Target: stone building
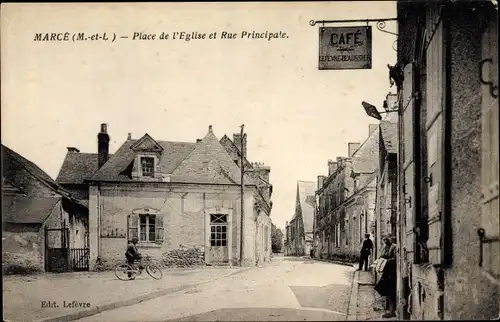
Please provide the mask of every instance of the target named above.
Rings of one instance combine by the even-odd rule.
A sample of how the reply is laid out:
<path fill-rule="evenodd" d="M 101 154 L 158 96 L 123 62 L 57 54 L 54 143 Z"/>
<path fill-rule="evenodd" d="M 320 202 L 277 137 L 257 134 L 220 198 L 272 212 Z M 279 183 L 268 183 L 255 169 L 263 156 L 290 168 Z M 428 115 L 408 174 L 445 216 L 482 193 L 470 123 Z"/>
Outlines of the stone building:
<path fill-rule="evenodd" d="M 70 194 L 35 164 L 9 148 L 2 145 L 2 266 L 4 273 L 63 272 L 88 269 L 88 257 L 86 251 L 88 239 L 88 209 L 86 205 L 73 198 Z"/>
<path fill-rule="evenodd" d="M 378 125 L 374 124 L 369 126 L 368 137 L 362 144 L 356 143 L 348 143 L 350 157 L 352 161 L 352 166 L 350 176 L 353 183 L 352 191 L 346 191 L 349 193 L 345 202 L 346 214 L 345 220 L 347 228 L 346 233 L 349 243 L 348 251 L 351 256 L 357 258 L 359 254 L 361 244 L 365 233 L 369 233 L 375 242 L 376 223 L 375 225 L 376 169 L 377 171 L 379 163 L 378 157 L 379 132 Z"/>
<path fill-rule="evenodd" d="M 291 221 L 290 222 L 290 237 L 289 244 L 290 246 L 289 255 L 296 256 L 300 256 L 309 255 L 311 250 L 313 247 L 313 228 L 315 199 L 315 190 L 316 186 L 315 182 L 302 181 L 298 181 L 297 186 L 295 212 Z"/>
<path fill-rule="evenodd" d="M 374 124 L 369 126 L 367 139 L 362 143 L 348 143 L 348 157 L 338 157 L 335 163 L 332 159 L 328 161 L 328 176 L 318 176 L 317 189 L 317 208 L 315 218 L 315 233 L 316 257 L 321 258 L 328 258 L 353 259 L 358 256 L 360 244 L 365 232 L 374 233 L 375 183 L 375 177 L 374 173 L 378 167 L 378 125 Z"/>
<path fill-rule="evenodd" d="M 397 179 L 397 151 L 398 147 L 397 128 L 397 124 L 386 120 L 381 120 L 379 128 L 379 146 L 378 155 L 379 165 L 377 175 L 377 183 L 376 187 L 377 191 L 376 214 L 376 230 L 374 238 L 377 241 L 375 245 L 375 257 L 379 256 L 383 246 L 382 243 L 383 236 L 390 235 L 393 237 L 397 237 L 397 208 L 398 204 L 397 197 L 398 192 Z"/>
<path fill-rule="evenodd" d="M 337 157 L 336 162 L 328 160 L 328 177 L 318 176 L 318 209 L 316 221 L 316 235 L 319 239 L 318 244 L 318 254 L 320 258 L 326 258 L 333 259 L 334 256 L 348 253 L 349 244 L 349 240 L 346 235 L 347 225 L 346 227 L 345 202 L 348 196 L 348 191 L 353 191 L 354 183 L 351 177 L 352 165 L 352 159 L 343 157 Z"/>
<path fill-rule="evenodd" d="M 252 266 L 270 260 L 271 240 L 270 199 L 272 188 L 268 182 L 270 168 L 260 164 L 253 166 L 246 160 L 246 134 L 243 141 L 236 134 L 234 143 L 226 137 L 219 142 L 210 127 L 205 137 L 194 142 L 157 141 L 147 134 L 138 139 L 132 139 L 131 134 L 114 154 L 109 154 L 109 137 L 106 124 L 102 124 L 98 137 L 97 169 L 90 164 L 82 168 L 89 171 L 64 180 L 65 186 L 73 185 L 76 190 L 83 180 L 89 190 L 89 206 L 90 262 L 93 269 L 98 263 L 108 267 L 124 260 L 124 251 L 128 241 L 133 237 L 139 237 L 139 251 L 159 260 L 164 254 L 181 246 L 196 247 L 200 249 L 206 263 L 210 265 L 237 265 Z M 75 163 L 95 162 L 96 157 L 90 157 L 75 151 L 69 151 L 60 173 L 71 172 L 67 167 Z M 241 228 L 241 152 L 245 166 L 243 196 L 244 200 L 243 235 L 243 255 L 240 254 Z"/>
<path fill-rule="evenodd" d="M 398 61 L 390 70 L 392 81 L 397 85 L 400 96 L 399 109 L 399 203 L 400 209 L 398 230 L 400 255 L 398 276 L 399 318 L 426 319 L 496 319 L 500 312 L 500 264 L 498 185 L 499 180 L 498 143 L 498 9 L 496 1 L 460 1 L 454 2 L 398 1 Z"/>

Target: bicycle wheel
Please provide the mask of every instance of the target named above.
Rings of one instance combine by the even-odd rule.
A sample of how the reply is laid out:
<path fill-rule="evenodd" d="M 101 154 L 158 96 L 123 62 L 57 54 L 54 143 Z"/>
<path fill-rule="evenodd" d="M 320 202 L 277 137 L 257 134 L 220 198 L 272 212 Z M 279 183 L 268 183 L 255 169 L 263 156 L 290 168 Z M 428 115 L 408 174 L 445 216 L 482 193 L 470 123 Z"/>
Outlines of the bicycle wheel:
<path fill-rule="evenodd" d="M 117 278 L 124 281 L 133 279 L 136 275 L 137 274 L 135 270 L 127 264 L 120 264 L 115 267 L 114 271 Z"/>
<path fill-rule="evenodd" d="M 147 265 L 146 268 L 146 272 L 153 278 L 157 280 L 161 279 L 163 275 L 162 271 L 161 270 L 158 266 L 154 265 Z"/>

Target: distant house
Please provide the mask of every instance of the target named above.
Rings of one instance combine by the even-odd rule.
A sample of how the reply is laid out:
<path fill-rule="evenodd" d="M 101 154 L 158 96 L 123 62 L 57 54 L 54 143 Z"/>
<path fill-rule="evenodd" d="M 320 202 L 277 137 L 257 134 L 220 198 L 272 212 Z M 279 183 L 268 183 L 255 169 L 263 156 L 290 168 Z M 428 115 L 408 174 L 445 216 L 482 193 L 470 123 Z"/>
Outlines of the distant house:
<path fill-rule="evenodd" d="M 84 269 L 88 268 L 86 249 L 88 245 L 88 208 L 73 197 L 35 164 L 2 144 L 2 220 L 3 224 L 2 233 L 3 258 L 2 265 L 4 273 L 57 272 Z"/>
<path fill-rule="evenodd" d="M 294 255 L 298 256 L 309 255 L 313 245 L 313 226 L 314 216 L 316 183 L 307 181 L 298 181 L 297 185 L 296 202 L 295 212 L 290 224 L 291 228 L 290 253 L 289 255 Z"/>
<path fill-rule="evenodd" d="M 352 161 L 352 167 L 350 176 L 353 184 L 345 201 L 346 217 L 345 215 L 346 227 L 346 237 L 349 242 L 346 248 L 349 255 L 357 257 L 365 234 L 370 234 L 370 238 L 375 242 L 375 235 L 378 227 L 375 224 L 376 186 L 377 170 L 379 166 L 378 152 L 379 150 L 379 125 L 369 125 L 369 134 L 365 141 L 361 144 L 353 143 L 348 144 L 349 153 Z"/>
<path fill-rule="evenodd" d="M 132 139 L 131 134 L 114 154 L 109 154 L 109 137 L 106 124 L 102 124 L 98 139 L 98 154 L 84 154 L 73 148 L 68 152 L 58 177 L 59 182 L 83 198 L 87 189 L 90 212 L 90 250 L 91 266 L 101 263 L 108 268 L 124 259 L 124 253 L 127 243 L 132 237 L 139 237 L 139 251 L 160 260 L 164 253 L 185 245 L 202 248 L 206 264 L 214 265 L 239 264 L 242 258 L 242 265 L 251 266 L 269 260 L 271 251 L 271 221 L 269 217 L 271 209 L 270 197 L 272 188 L 268 181 L 270 168 L 263 165 L 249 163 L 246 159 L 246 134 L 242 140 L 236 136 L 235 143 L 226 137 L 220 141 L 215 137 L 211 125 L 205 137 L 194 142 L 157 141 L 147 133 L 138 139 Z M 244 192 L 243 258 L 240 257 L 241 214 L 241 181 L 241 152 L 245 163 Z M 80 170 L 73 170 L 74 164 L 83 164 Z M 237 144 L 244 142 L 243 147 Z"/>

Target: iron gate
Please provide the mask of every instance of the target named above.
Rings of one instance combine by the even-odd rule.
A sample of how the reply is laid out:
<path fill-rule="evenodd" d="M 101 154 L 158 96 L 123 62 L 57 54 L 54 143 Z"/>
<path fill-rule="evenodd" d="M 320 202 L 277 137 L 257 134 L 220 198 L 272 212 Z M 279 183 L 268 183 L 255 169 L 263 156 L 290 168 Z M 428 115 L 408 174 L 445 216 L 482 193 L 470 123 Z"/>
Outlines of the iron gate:
<path fill-rule="evenodd" d="M 89 248 L 74 248 L 70 250 L 70 258 L 71 266 L 73 271 L 88 271 L 89 269 L 89 262 L 90 252 Z"/>

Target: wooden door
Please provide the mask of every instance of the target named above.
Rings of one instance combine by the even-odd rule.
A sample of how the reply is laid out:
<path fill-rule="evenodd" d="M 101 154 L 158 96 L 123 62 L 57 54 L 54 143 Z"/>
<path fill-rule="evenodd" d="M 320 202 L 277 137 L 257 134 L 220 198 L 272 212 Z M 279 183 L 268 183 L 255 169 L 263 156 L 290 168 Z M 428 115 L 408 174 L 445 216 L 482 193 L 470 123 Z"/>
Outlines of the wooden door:
<path fill-rule="evenodd" d="M 228 215 L 224 214 L 210 214 L 210 244 L 208 252 L 208 258 L 210 264 L 215 264 L 226 263 L 229 261 L 228 250 L 228 236 L 229 232 L 228 225 Z"/>

